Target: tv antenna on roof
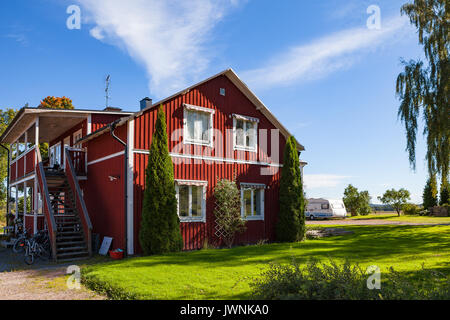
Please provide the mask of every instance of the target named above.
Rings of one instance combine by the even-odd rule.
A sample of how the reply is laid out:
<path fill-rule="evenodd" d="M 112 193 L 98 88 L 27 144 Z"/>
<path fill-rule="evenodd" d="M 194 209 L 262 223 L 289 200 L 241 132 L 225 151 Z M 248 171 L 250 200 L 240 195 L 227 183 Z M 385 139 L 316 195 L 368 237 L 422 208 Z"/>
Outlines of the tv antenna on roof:
<path fill-rule="evenodd" d="M 106 106 L 104 107 L 108 108 L 109 106 L 109 100 L 110 98 L 109 93 L 110 79 L 111 79 L 110 75 L 107 75 L 105 82 L 106 82 L 105 93 L 106 102 Z"/>

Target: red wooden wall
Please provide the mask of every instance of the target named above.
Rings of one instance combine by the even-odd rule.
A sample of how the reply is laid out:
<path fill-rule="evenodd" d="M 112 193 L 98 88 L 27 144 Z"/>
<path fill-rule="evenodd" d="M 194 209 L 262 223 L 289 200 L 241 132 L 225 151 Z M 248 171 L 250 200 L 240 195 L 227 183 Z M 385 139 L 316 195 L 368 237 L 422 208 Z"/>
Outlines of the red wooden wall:
<path fill-rule="evenodd" d="M 125 210 L 124 179 L 123 175 L 124 171 L 124 156 L 121 155 L 92 164 L 89 164 L 91 162 L 124 150 L 124 146 L 112 138 L 108 132 L 87 143 L 88 153 L 88 174 L 86 181 L 80 181 L 80 186 L 83 191 L 84 198 L 93 227 L 93 233 L 99 233 L 101 242 L 104 236 L 108 236 L 113 238 L 112 248 L 117 248 L 126 249 L 125 238 Z M 126 141 L 127 126 L 125 125 L 116 129 L 115 133 L 124 141 Z M 116 178 L 112 181 L 110 177 Z"/>
<path fill-rule="evenodd" d="M 206 208 L 206 223 L 182 223 L 181 227 L 186 250 L 202 248 L 205 238 L 211 243 L 217 242 L 214 235 L 214 200 L 213 196 L 214 188 L 218 179 L 232 179 L 236 176 L 237 182 L 262 183 L 268 187 L 265 191 L 265 221 L 247 221 L 247 231 L 236 238 L 236 243 L 253 243 L 263 239 L 274 240 L 274 229 L 279 208 L 278 197 L 278 191 L 281 168 L 273 168 L 274 175 L 261 175 L 260 171 L 263 166 L 251 164 L 221 163 L 203 162 L 199 164 L 174 164 L 174 173 L 175 179 L 208 181 Z M 166 114 L 168 130 L 170 151 L 182 141 L 182 137 L 175 137 L 175 141 L 171 141 L 171 135 L 174 130 L 183 128 L 183 103 L 214 109 L 215 113 L 213 117 L 214 129 L 218 129 L 222 132 L 233 128 L 232 113 L 259 118 L 258 129 L 276 129 L 225 75 L 209 81 L 182 95 L 177 96 L 166 102 L 163 107 Z M 148 155 L 140 153 L 135 153 L 134 158 L 134 209 L 134 215 L 135 245 L 139 252 L 139 243 L 138 239 L 145 182 L 145 169 L 147 165 Z M 142 150 L 149 150 L 157 112 L 157 107 L 148 110 L 135 120 L 135 149 Z M 177 150 L 177 153 L 188 153 L 198 155 L 205 155 L 223 158 L 228 154 L 226 148 L 232 148 L 232 131 L 230 136 L 223 135 L 222 143 L 216 142 L 213 148 L 200 146 L 186 145 L 188 149 L 184 151 Z M 231 153 L 235 159 L 248 160 L 267 162 L 271 154 L 270 131 L 268 137 L 268 152 L 263 152 L 259 149 L 257 153 L 242 151 L 235 151 Z M 284 137 L 280 135 L 278 164 L 282 161 L 285 142 Z M 226 88 L 226 93 L 225 97 L 219 94 L 221 88 Z M 258 146 L 260 141 L 258 136 Z"/>

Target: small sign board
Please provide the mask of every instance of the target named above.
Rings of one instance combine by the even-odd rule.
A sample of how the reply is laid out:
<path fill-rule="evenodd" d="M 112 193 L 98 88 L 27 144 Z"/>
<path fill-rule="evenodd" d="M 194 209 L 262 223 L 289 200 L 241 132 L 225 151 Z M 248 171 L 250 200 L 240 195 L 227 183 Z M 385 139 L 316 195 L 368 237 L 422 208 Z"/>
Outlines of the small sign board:
<path fill-rule="evenodd" d="M 104 236 L 104 238 L 101 246 L 99 252 L 100 255 L 107 255 L 108 252 L 112 242 L 113 238 Z"/>

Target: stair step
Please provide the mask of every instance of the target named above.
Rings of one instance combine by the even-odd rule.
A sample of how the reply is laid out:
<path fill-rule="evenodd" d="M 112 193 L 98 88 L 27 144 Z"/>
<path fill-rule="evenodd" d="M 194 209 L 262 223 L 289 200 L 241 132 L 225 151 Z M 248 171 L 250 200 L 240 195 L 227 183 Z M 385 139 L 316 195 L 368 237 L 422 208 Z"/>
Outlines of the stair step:
<path fill-rule="evenodd" d="M 57 242 L 57 246 L 58 248 L 64 246 L 82 245 L 83 245 L 83 248 L 85 248 L 85 241 L 83 240 L 78 240 L 80 241 L 75 241 L 61 242 Z"/>
<path fill-rule="evenodd" d="M 57 259 L 59 260 L 58 258 L 61 257 L 79 256 L 83 255 L 86 256 L 89 254 L 87 250 L 81 250 L 83 251 L 67 252 L 63 253 L 59 253 L 57 254 Z"/>
<path fill-rule="evenodd" d="M 76 235 L 82 237 L 84 237 L 84 235 L 82 231 L 81 230 L 79 231 L 58 231 L 58 235 L 57 238 L 60 234 L 61 236 L 68 235 Z"/>
<path fill-rule="evenodd" d="M 74 241 L 76 239 L 82 239 L 84 242 L 84 237 L 81 235 L 77 235 L 79 236 L 72 236 L 58 237 L 56 238 L 56 242 L 57 244 L 64 243 L 71 240 Z"/>
<path fill-rule="evenodd" d="M 55 219 L 55 222 L 58 224 L 80 224 L 80 220 L 78 219 L 58 219 L 60 220 Z"/>
<path fill-rule="evenodd" d="M 83 251 L 87 252 L 87 250 L 86 246 L 76 246 L 71 247 L 57 248 L 57 252 L 59 253 L 60 252 L 64 253 L 67 252 L 79 252 Z"/>

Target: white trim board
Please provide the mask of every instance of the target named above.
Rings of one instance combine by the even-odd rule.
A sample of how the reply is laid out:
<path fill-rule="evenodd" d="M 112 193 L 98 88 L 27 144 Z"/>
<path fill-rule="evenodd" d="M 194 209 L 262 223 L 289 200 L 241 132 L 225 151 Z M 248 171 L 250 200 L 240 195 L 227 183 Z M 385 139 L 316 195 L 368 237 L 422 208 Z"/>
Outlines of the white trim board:
<path fill-rule="evenodd" d="M 187 154 L 171 153 L 170 154 L 171 157 L 191 159 L 197 160 L 212 161 L 230 163 L 245 164 L 249 164 L 265 166 L 276 167 L 283 167 L 283 165 L 281 164 L 261 162 L 258 161 L 244 160 L 227 158 L 207 156 Z M 148 154 L 149 152 L 150 151 L 144 150 L 140 150 L 136 149 L 135 148 L 134 153 L 143 154 Z"/>
<path fill-rule="evenodd" d="M 91 165 L 116 157 L 123 155 L 124 155 L 124 151 L 121 151 L 116 153 L 97 159 L 87 163 L 88 166 Z"/>
<path fill-rule="evenodd" d="M 29 176 L 25 176 L 27 177 L 20 179 L 22 180 L 15 181 L 12 183 L 10 183 L 10 187 L 13 187 L 17 185 L 18 184 L 24 183 L 26 181 L 31 180 L 35 178 L 35 174 L 33 174 Z"/>
<path fill-rule="evenodd" d="M 127 140 L 128 142 L 126 151 L 128 155 L 127 174 L 127 243 L 127 252 L 130 256 L 134 254 L 134 184 L 134 154 L 133 150 L 134 146 L 134 119 L 128 122 L 128 135 Z"/>

